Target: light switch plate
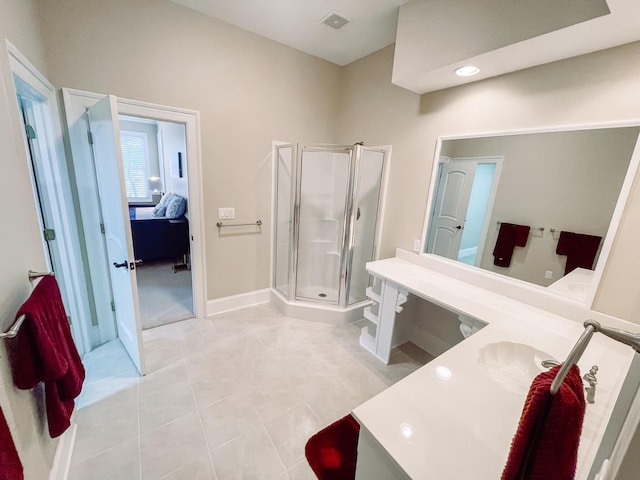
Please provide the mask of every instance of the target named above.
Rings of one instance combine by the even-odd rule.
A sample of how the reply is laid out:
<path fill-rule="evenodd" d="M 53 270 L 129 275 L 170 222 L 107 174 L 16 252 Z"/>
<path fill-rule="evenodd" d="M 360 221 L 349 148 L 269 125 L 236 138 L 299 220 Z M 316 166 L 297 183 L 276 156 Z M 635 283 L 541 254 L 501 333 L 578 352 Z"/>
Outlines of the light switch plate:
<path fill-rule="evenodd" d="M 219 208 L 218 211 L 218 219 L 220 220 L 231 219 L 235 219 L 235 208 L 231 207 L 226 207 L 224 208 Z"/>

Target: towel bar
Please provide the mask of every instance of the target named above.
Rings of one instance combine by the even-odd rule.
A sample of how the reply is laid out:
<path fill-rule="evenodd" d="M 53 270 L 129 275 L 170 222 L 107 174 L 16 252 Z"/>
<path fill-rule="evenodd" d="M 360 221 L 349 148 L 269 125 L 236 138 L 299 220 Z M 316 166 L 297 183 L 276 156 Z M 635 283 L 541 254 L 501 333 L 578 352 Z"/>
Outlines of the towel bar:
<path fill-rule="evenodd" d="M 572 366 L 575 365 L 582 355 L 594 333 L 599 332 L 613 339 L 632 347 L 636 353 L 640 353 L 640 334 L 635 334 L 623 330 L 605 327 L 602 326 L 597 322 L 593 320 L 588 320 L 584 322 L 585 330 L 577 341 L 559 370 L 550 387 L 550 393 L 555 396 Z"/>
<path fill-rule="evenodd" d="M 0 333 L 0 338 L 12 338 L 16 336 L 22 324 L 26 318 L 26 315 L 23 314 L 18 317 L 12 326 L 8 331 L 4 333 Z"/>
<path fill-rule="evenodd" d="M 545 229 L 546 228 L 541 226 L 539 227 L 531 227 L 531 230 L 540 230 L 538 231 L 543 232 Z M 495 223 L 498 225 L 500 225 L 504 222 L 498 221 Z"/>
<path fill-rule="evenodd" d="M 217 222 L 216 225 L 218 228 L 229 227 L 250 226 L 261 226 L 263 222 L 261 221 L 263 220 L 259 219 L 256 222 L 252 223 L 229 224 L 224 224 L 221 222 Z"/>
<path fill-rule="evenodd" d="M 27 317 L 23 314 L 18 317 L 8 331 L 0 334 L 0 339 L 5 338 L 12 338 L 16 336 L 22 324 Z M 29 269 L 28 276 L 29 282 L 33 285 L 33 281 L 41 277 L 48 276 L 53 276 L 55 274 L 51 272 L 36 272 Z"/>

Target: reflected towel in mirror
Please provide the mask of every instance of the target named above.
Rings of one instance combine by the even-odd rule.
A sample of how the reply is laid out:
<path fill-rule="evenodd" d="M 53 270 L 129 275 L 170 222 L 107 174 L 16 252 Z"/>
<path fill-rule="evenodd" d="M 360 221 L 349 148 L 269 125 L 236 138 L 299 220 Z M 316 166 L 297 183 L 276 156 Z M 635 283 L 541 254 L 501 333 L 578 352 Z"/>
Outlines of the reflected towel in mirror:
<path fill-rule="evenodd" d="M 500 226 L 499 232 L 493 252 L 494 260 L 494 265 L 509 268 L 515 247 L 522 247 L 526 246 L 529 234 L 530 227 L 521 225 L 502 222 Z"/>

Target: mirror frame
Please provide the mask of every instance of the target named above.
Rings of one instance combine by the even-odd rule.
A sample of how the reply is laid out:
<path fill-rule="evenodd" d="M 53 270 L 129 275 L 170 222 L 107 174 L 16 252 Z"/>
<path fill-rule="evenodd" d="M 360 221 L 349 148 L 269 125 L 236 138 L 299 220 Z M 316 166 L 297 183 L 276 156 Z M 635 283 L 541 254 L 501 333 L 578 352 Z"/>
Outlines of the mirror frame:
<path fill-rule="evenodd" d="M 633 127 L 640 128 L 640 119 L 624 121 L 563 125 L 513 130 L 447 135 L 442 135 L 438 137 L 434 154 L 425 213 L 420 244 L 419 255 L 430 256 L 435 256 L 464 271 L 490 276 L 515 285 L 533 287 L 547 294 L 584 303 L 587 308 L 591 309 L 618 230 L 623 213 L 626 208 L 631 189 L 640 165 L 640 133 L 635 144 L 606 235 L 605 235 L 598 260 L 594 269 L 593 279 L 584 302 L 572 298 L 553 291 L 549 291 L 546 287 L 488 270 L 466 264 L 430 253 L 425 252 L 427 243 L 431 213 L 433 206 L 439 160 L 444 141 L 478 138 L 522 135 L 561 132 L 592 130 Z"/>

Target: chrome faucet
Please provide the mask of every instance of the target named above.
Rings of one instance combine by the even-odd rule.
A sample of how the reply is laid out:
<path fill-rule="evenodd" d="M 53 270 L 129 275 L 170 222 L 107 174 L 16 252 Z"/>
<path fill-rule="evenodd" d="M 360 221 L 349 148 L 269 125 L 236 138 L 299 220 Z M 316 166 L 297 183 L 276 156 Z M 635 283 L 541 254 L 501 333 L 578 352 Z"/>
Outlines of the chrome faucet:
<path fill-rule="evenodd" d="M 597 382 L 596 374 L 598 370 L 598 366 L 594 364 L 591 368 L 589 372 L 583 376 L 583 380 L 584 380 L 590 385 L 587 387 L 585 387 L 586 395 L 586 401 L 591 404 L 595 403 L 595 393 Z"/>
<path fill-rule="evenodd" d="M 595 394 L 597 382 L 596 374 L 599 369 L 597 365 L 593 365 L 588 373 L 583 376 L 583 380 L 587 382 L 588 386 L 585 386 L 586 397 L 586 401 L 591 404 L 595 403 Z M 541 365 L 545 368 L 551 368 L 560 364 L 561 363 L 555 360 L 550 359 L 541 361 Z"/>

